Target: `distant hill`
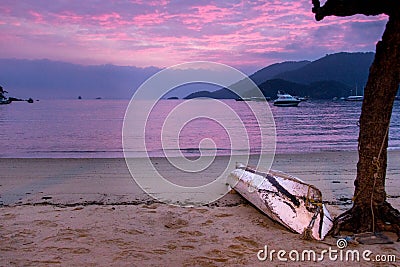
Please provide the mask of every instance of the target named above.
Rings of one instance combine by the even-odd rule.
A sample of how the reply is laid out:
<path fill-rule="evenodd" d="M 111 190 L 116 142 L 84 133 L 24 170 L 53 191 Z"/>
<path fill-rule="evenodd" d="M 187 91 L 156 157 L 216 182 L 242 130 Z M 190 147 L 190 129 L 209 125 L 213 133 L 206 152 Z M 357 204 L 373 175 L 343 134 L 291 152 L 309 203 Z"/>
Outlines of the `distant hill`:
<path fill-rule="evenodd" d="M 369 72 L 369 68 L 374 58 L 374 53 L 346 53 L 342 52 L 342 53 L 331 54 L 310 63 L 298 69 L 281 73 L 276 75 L 275 78 L 279 78 L 285 80 L 299 83 L 308 84 L 315 82 L 331 80 L 340 82 L 349 86 L 363 88 L 366 84 Z"/>
<path fill-rule="evenodd" d="M 253 74 L 248 77 L 253 80 L 256 84 L 260 84 L 266 81 L 267 80 L 275 78 L 278 75 L 282 73 L 287 72 L 293 71 L 301 68 L 309 64 L 311 62 L 309 61 L 286 61 L 288 62 L 276 63 L 268 66 L 264 68 L 259 70 Z"/>
<path fill-rule="evenodd" d="M 142 68 L 127 66 L 118 66 L 109 64 L 105 65 L 94 65 L 90 66 L 47 60 L 2 59 L 0 59 L 0 84 L 14 96 L 19 97 L 31 96 L 35 98 L 76 98 L 81 95 L 83 99 L 100 97 L 105 98 L 130 98 L 136 89 L 143 82 L 152 75 L 160 70 L 154 67 Z"/>
<path fill-rule="evenodd" d="M 222 99 L 234 99 L 238 98 L 238 95 L 227 89 L 221 89 L 213 92 L 207 91 L 201 91 L 189 94 L 188 96 L 184 97 L 184 99 L 189 99 L 205 97 L 207 98 Z"/>
<path fill-rule="evenodd" d="M 298 69 L 310 63 L 310 61 L 287 61 L 289 62 L 276 63 L 259 70 L 253 74 L 248 77 L 256 84 L 259 85 L 281 73 Z M 198 92 L 192 93 L 185 97 L 185 99 L 190 99 L 200 97 L 205 97 L 217 99 L 235 99 L 239 97 L 229 89 L 224 88 L 211 92 L 203 90 Z M 229 87 L 238 91 L 246 84 L 245 81 L 242 80 Z M 250 97 L 252 93 L 244 94 Z"/>
<path fill-rule="evenodd" d="M 141 68 L 130 66 L 118 66 L 109 64 L 103 65 L 83 65 L 47 60 L 5 59 L 0 59 L 0 85 L 14 97 L 21 98 L 28 96 L 35 98 L 76 98 L 81 95 L 83 99 L 102 97 L 102 98 L 130 98 L 137 88 L 148 78 L 161 70 L 155 67 Z M 368 76 L 368 71 L 374 56 L 374 53 L 339 53 L 326 56 L 314 61 L 291 61 L 273 64 L 261 69 L 249 77 L 258 85 L 266 96 L 275 97 L 278 89 L 282 90 L 301 96 L 307 95 L 313 98 L 328 98 L 332 96 L 347 96 L 357 87 L 360 93 L 365 84 Z M 173 96 L 192 98 L 198 97 L 225 98 L 236 98 L 237 96 L 229 90 L 221 89 L 217 86 L 197 85 L 191 85 L 173 89 L 165 98 Z M 252 97 L 251 90 L 247 89 L 242 80 L 232 86 L 236 91 L 242 91 L 245 97 Z"/>
<path fill-rule="evenodd" d="M 309 61 L 287 62 L 273 64 L 260 70 L 249 76 L 258 86 L 265 96 L 275 98 L 278 90 L 284 91 L 294 95 L 303 96 L 309 96 L 316 99 L 329 99 L 335 97 L 349 96 L 356 87 L 360 89 L 364 87 L 368 78 L 369 68 L 372 63 L 374 57 L 374 53 L 348 53 L 342 52 L 340 53 L 332 54 L 311 62 Z M 196 97 L 224 98 L 229 99 L 235 98 L 229 89 L 221 89 L 214 92 L 199 92 L 191 94 L 191 98 Z M 239 89 L 244 81 L 240 81 L 232 86 L 232 88 Z M 244 97 L 251 97 L 254 93 L 253 89 L 245 93 Z"/>
<path fill-rule="evenodd" d="M 259 70 L 248 77 L 256 84 L 259 85 L 268 80 L 273 78 L 277 75 L 283 72 L 287 72 L 295 70 L 305 66 L 311 62 L 309 61 L 287 61 L 289 62 L 276 63 Z M 246 84 L 244 80 L 237 82 L 229 87 L 239 92 L 241 87 L 242 89 Z M 225 91 L 228 97 L 230 90 L 222 89 L 222 91 L 218 92 L 218 96 L 223 95 Z"/>

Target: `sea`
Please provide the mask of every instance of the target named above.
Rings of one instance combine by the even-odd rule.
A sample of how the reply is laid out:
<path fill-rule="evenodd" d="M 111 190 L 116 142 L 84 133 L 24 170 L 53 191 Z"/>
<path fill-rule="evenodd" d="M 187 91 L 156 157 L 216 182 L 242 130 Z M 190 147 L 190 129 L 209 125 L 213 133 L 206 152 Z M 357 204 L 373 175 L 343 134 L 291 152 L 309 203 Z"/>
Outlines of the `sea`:
<path fill-rule="evenodd" d="M 138 133 L 136 141 L 145 143 L 145 151 L 149 156 L 162 157 L 173 155 L 198 156 L 202 153 L 215 153 L 219 155 L 229 155 L 233 153 L 258 153 L 263 150 L 263 146 L 276 147 L 276 153 L 303 153 L 327 151 L 357 151 L 358 122 L 361 111 L 361 102 L 353 102 L 325 100 L 311 100 L 303 102 L 297 107 L 276 107 L 270 102 L 223 100 L 196 100 L 186 103 L 187 100 L 160 100 L 155 102 L 151 111 L 141 112 L 125 117 L 130 100 L 112 100 L 98 99 L 96 100 L 42 100 L 29 104 L 25 102 L 14 102 L 9 105 L 0 105 L 0 122 L 1 158 L 124 158 L 123 128 L 127 120 L 141 120 L 145 122 L 145 128 L 138 127 L 130 130 Z M 389 135 L 389 150 L 400 150 L 400 101 L 395 101 Z M 275 135 L 274 144 L 262 142 L 260 137 L 266 130 L 271 134 L 271 126 Z M 142 148 L 128 147 L 131 156 L 142 156 L 144 152 Z M 258 122 L 256 114 L 273 117 L 264 126 L 262 120 Z M 250 151 L 240 145 L 232 145 L 233 140 L 244 140 L 243 144 L 248 144 Z M 140 106 L 140 103 L 132 103 Z"/>

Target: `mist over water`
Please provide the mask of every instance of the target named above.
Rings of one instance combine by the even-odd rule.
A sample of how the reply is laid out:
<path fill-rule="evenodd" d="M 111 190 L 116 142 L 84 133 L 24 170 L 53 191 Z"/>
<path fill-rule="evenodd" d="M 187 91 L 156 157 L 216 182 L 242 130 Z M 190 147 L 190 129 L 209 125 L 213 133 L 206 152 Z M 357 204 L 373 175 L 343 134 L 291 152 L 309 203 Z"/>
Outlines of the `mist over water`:
<path fill-rule="evenodd" d="M 123 157 L 122 146 L 122 128 L 125 111 L 129 102 L 125 100 L 49 100 L 30 104 L 17 102 L 0 106 L 0 134 L 1 144 L 0 157 L 7 158 L 18 157 L 39 158 L 112 158 Z M 260 124 L 255 121 L 247 105 L 251 105 L 255 110 L 264 108 L 269 104 L 273 113 L 276 126 L 277 153 L 298 153 L 324 151 L 357 151 L 358 123 L 361 110 L 361 102 L 330 101 L 313 101 L 303 102 L 297 107 L 276 107 L 266 102 L 239 102 L 232 100 L 222 100 L 237 113 L 247 130 L 250 153 L 257 153 L 261 151 L 260 132 Z M 223 125 L 206 118 L 195 119 L 182 128 L 170 133 L 163 130 L 163 124 L 167 115 L 184 100 L 160 100 L 150 115 L 146 129 L 146 147 L 150 156 L 164 156 L 163 145 L 172 155 L 181 153 L 186 156 L 199 156 L 200 152 L 221 155 L 248 153 L 246 149 L 239 147 L 231 148 L 230 135 L 235 135 L 235 127 L 230 124 L 232 129 L 224 129 Z M 389 149 L 400 149 L 400 102 L 395 102 L 390 130 Z M 194 111 L 212 107 L 209 100 L 192 101 Z M 261 127 L 273 127 L 270 123 L 261 122 Z M 144 151 L 131 151 L 133 155 L 138 154 Z M 165 135 L 162 143 L 160 133 Z M 201 152 L 199 148 L 200 142 L 202 146 Z M 174 116 L 180 116 L 178 111 Z M 225 114 L 221 114 L 222 120 Z"/>

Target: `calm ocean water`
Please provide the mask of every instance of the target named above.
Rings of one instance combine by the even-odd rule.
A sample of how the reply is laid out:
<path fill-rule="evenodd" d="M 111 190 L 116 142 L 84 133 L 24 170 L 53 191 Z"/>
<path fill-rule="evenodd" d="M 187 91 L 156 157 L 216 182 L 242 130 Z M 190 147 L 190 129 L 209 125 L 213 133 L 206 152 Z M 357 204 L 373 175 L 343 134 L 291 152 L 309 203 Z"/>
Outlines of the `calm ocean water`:
<path fill-rule="evenodd" d="M 123 157 L 122 146 L 122 128 L 125 111 L 129 102 L 125 100 L 43 100 L 32 104 L 15 102 L 10 105 L 0 105 L 0 132 L 1 144 L 0 157 L 6 158 L 15 157 L 23 157 L 78 158 L 82 157 L 97 158 L 106 158 Z M 275 107 L 269 103 L 274 116 L 276 127 L 278 153 L 288 153 L 322 151 L 351 151 L 357 149 L 358 128 L 357 123 L 361 109 L 361 103 L 340 101 L 304 101 L 296 108 Z M 230 138 L 238 134 L 229 122 L 229 129 L 215 121 L 199 118 L 172 133 L 166 132 L 163 141 L 171 143 L 167 147 L 173 153 L 181 152 L 186 155 L 199 155 L 198 143 L 205 138 L 213 139 L 214 145 L 210 145 L 210 151 L 215 146 L 219 155 L 230 155 Z M 163 156 L 160 133 L 166 118 L 182 100 L 161 100 L 149 116 L 149 122 L 146 128 L 146 147 L 151 156 Z M 233 100 L 223 101 L 230 106 L 244 122 L 249 135 L 251 151 L 255 153 L 260 150 L 259 128 L 247 106 L 248 102 L 237 102 Z M 400 100 L 394 106 L 390 132 L 389 149 L 400 149 Z M 211 100 L 199 100 L 191 102 L 192 110 L 200 112 L 203 108 L 212 109 Z M 265 108 L 266 102 L 250 102 L 255 110 Z M 220 111 L 220 118 L 224 119 L 224 112 Z M 175 119 L 181 115 L 174 113 Z M 179 147 L 173 147 L 177 142 Z"/>

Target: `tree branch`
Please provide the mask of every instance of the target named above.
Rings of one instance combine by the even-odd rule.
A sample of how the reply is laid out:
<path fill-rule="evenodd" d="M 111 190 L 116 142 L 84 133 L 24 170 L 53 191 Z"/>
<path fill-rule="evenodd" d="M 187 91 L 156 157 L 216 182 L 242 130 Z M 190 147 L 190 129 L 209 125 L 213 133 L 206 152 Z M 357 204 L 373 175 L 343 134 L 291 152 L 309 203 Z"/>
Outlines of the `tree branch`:
<path fill-rule="evenodd" d="M 391 14 L 399 11 L 400 7 L 400 0 L 327 0 L 325 4 L 321 7 L 319 0 L 312 0 L 313 7 L 312 11 L 315 15 L 317 21 L 323 20 L 322 19 L 327 16 L 338 16 L 342 17 L 347 16 L 351 16 L 357 14 L 363 14 L 368 16 L 373 15 L 385 14 L 390 16 Z"/>

